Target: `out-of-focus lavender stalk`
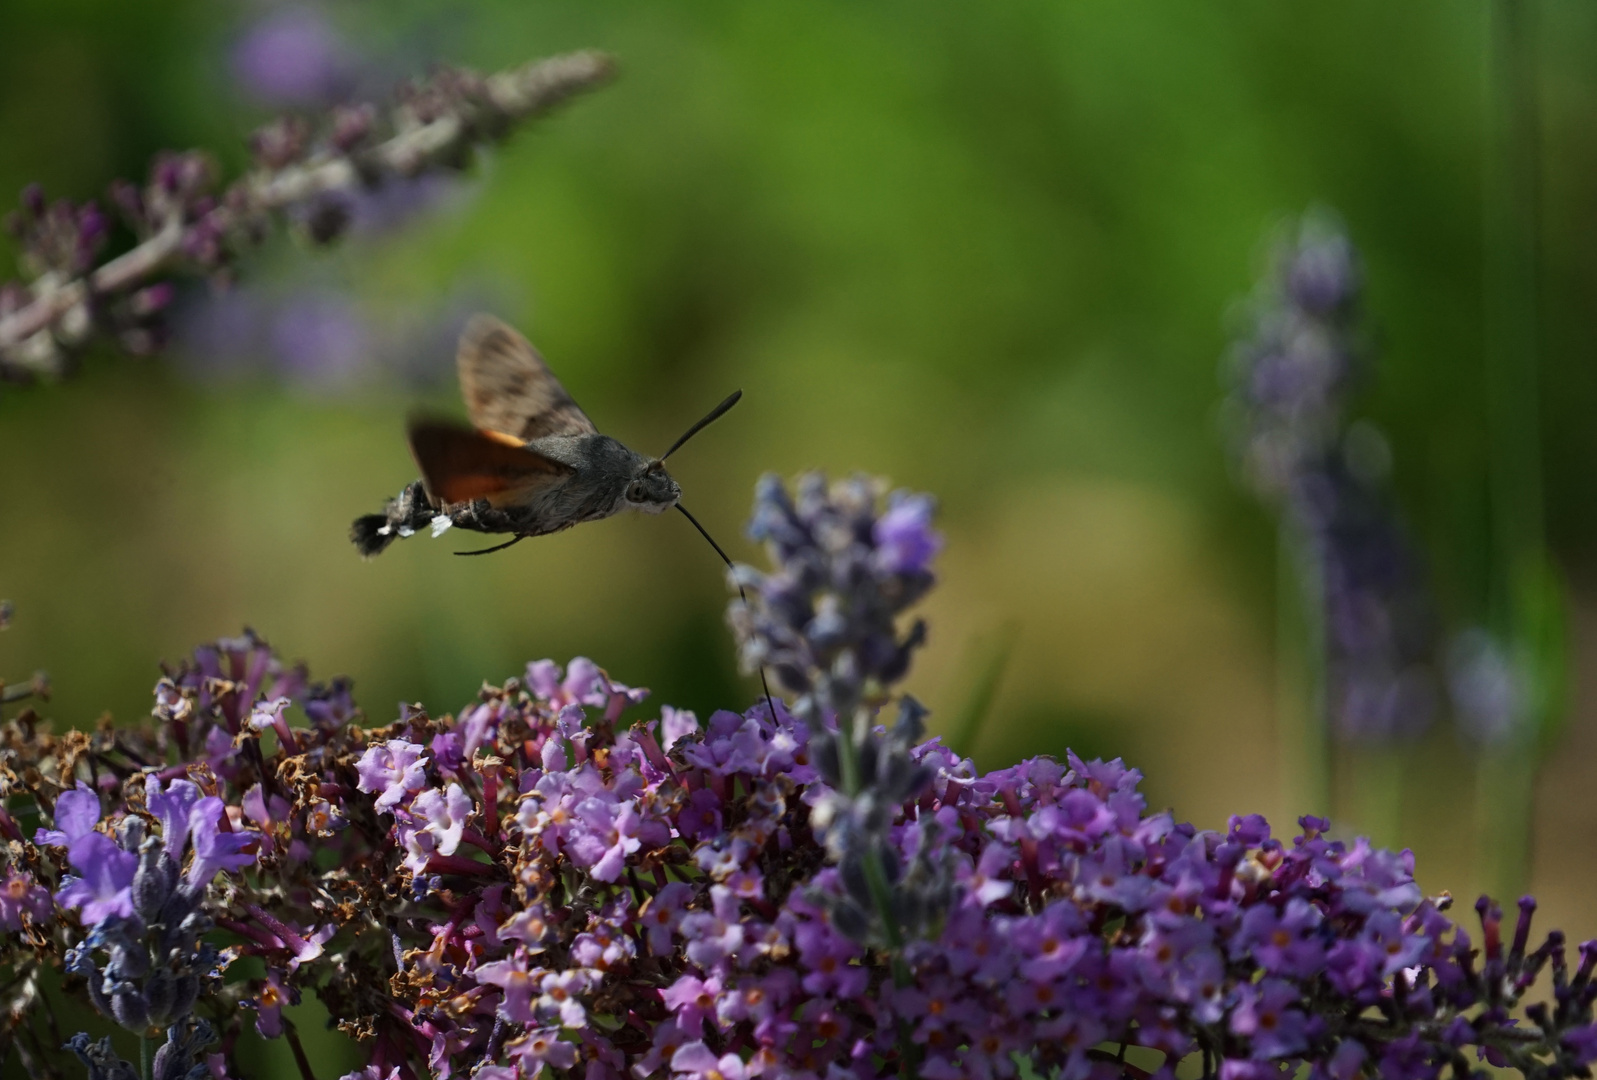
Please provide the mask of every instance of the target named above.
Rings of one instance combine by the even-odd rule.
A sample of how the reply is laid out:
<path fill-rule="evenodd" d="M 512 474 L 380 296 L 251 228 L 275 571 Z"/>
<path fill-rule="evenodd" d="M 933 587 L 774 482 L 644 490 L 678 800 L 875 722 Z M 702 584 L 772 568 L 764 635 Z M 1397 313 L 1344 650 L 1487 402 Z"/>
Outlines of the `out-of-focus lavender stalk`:
<path fill-rule="evenodd" d="M 1368 424 L 1348 422 L 1348 404 L 1367 369 L 1358 326 L 1361 271 L 1355 250 L 1339 225 L 1324 214 L 1309 214 L 1279 246 L 1253 305 L 1250 332 L 1236 349 L 1230 410 L 1248 483 L 1281 514 L 1282 560 L 1297 579 L 1301 601 L 1286 605 L 1300 609 L 1301 641 L 1313 703 L 1303 714 L 1301 779 L 1292 798 L 1328 799 L 1329 738 L 1357 746 L 1388 747 L 1427 728 L 1435 708 L 1431 607 L 1422 563 L 1399 524 L 1384 486 L 1390 455 L 1383 437 Z M 1372 803 L 1390 805 L 1391 800 L 1378 792 Z"/>
<path fill-rule="evenodd" d="M 160 156 L 144 186 L 114 184 L 110 196 L 138 240 L 132 248 L 102 262 L 110 231 L 110 219 L 93 203 L 48 202 L 36 186 L 24 192 L 22 210 L 8 220 L 23 249 L 24 279 L 0 285 L 0 378 L 15 382 L 63 375 L 73 355 L 105 332 L 133 352 L 148 352 L 162 343 L 155 321 L 172 298 L 170 279 L 183 274 L 218 274 L 284 215 L 298 221 L 313 241 L 326 242 L 340 234 L 349 221 L 349 196 L 396 179 L 462 166 L 475 146 L 504 140 L 520 125 L 610 78 L 614 65 L 605 54 L 588 51 L 562 55 L 486 76 L 450 68 L 406 89 L 385 119 L 373 106 L 338 106 L 323 118 L 319 130 L 300 118 L 280 119 L 254 136 L 255 169 L 218 192 L 213 162 L 198 150 Z"/>

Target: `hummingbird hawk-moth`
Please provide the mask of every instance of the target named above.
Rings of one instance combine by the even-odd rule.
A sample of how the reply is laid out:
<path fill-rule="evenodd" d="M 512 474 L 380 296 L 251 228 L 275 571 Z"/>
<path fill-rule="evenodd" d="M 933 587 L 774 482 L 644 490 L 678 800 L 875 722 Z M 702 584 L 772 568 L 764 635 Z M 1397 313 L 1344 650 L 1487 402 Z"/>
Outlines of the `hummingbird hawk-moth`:
<path fill-rule="evenodd" d="M 647 458 L 601 432 L 570 396 L 527 339 L 495 317 L 478 314 L 467 322 L 457 350 L 458 373 L 471 425 L 429 418 L 414 419 L 407 428 L 410 448 L 421 475 L 380 512 L 355 519 L 349 536 L 363 557 L 375 556 L 395 540 L 430 527 L 436 536 L 450 526 L 484 533 L 513 534 L 512 539 L 494 547 L 456 554 L 482 554 L 631 509 L 656 514 L 675 507 L 691 520 L 724 560 L 728 557 L 680 503 L 681 488 L 664 468 L 665 460 L 690 438 L 737 403 L 742 391 L 734 392 L 657 458 Z"/>
<path fill-rule="evenodd" d="M 737 390 L 691 427 L 659 458 L 647 458 L 600 432 L 569 395 L 527 339 L 497 318 L 480 314 L 468 320 L 457 350 L 458 373 L 471 425 L 436 419 L 413 419 L 408 428 L 409 444 L 422 478 L 408 486 L 380 512 L 355 519 L 350 537 L 362 556 L 376 556 L 393 541 L 430 527 L 435 536 L 450 526 L 486 533 L 513 533 L 511 540 L 488 548 L 455 554 L 476 555 L 499 551 L 525 539 L 560 531 L 582 522 L 602 519 L 629 509 L 658 514 L 673 507 L 684 515 L 731 570 L 731 559 L 680 501 L 682 491 L 663 463 L 690 438 L 738 403 L 742 392 Z M 765 702 L 774 723 L 777 715 L 763 669 L 760 673 Z"/>

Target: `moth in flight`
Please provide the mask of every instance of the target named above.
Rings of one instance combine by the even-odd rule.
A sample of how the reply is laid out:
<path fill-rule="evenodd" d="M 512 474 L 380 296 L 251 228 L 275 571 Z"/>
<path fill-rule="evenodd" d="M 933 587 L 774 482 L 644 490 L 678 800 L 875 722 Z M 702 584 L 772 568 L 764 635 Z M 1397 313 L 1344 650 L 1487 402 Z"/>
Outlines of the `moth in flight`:
<path fill-rule="evenodd" d="M 431 527 L 435 536 L 451 526 L 484 533 L 513 535 L 505 544 L 459 554 L 476 555 L 501 550 L 517 542 L 632 509 L 655 514 L 676 507 L 729 563 L 727 556 L 680 502 L 681 490 L 663 464 L 686 441 L 737 403 L 742 391 L 734 392 L 657 458 L 643 456 L 599 431 L 562 386 L 527 339 L 499 319 L 479 313 L 467 323 L 456 352 L 459 377 L 471 425 L 436 419 L 413 419 L 408 428 L 409 445 L 421 476 L 377 513 L 360 516 L 352 525 L 350 537 L 362 556 L 375 556 L 395 540 Z"/>

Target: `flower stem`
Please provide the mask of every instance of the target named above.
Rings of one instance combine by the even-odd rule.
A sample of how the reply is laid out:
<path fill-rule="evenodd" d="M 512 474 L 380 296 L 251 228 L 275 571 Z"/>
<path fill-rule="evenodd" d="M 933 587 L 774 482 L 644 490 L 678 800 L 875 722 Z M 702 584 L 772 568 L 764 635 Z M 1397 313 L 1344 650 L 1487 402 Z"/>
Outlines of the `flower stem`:
<path fill-rule="evenodd" d="M 284 1034 L 290 1046 L 294 1059 L 302 1080 L 317 1080 L 307 1055 L 299 1038 L 293 1022 L 285 1022 L 284 1027 Z"/>
<path fill-rule="evenodd" d="M 892 909 L 892 890 L 878 850 L 875 846 L 863 853 L 862 863 L 868 889 L 882 927 L 895 987 L 902 989 L 912 981 L 909 970 L 902 956 L 903 936 Z M 838 737 L 839 765 L 846 796 L 852 799 L 861 795 L 863 785 L 860 773 L 856 742 L 857 735 L 869 730 L 869 713 L 862 707 L 856 709 L 851 730 L 844 731 L 840 723 Z M 908 1023 L 900 1020 L 897 1033 L 900 1058 L 900 1075 L 909 1080 L 917 1080 L 915 1052 Z"/>
<path fill-rule="evenodd" d="M 902 988 L 907 982 L 907 970 L 903 971 L 900 979 L 902 963 L 899 958 L 903 945 L 902 931 L 892 914 L 891 889 L 878 850 L 870 850 L 863 861 L 867 884 L 883 926 L 883 933 L 889 953 L 893 956 L 895 969 L 895 985 Z"/>
<path fill-rule="evenodd" d="M 853 732 L 844 729 L 843 725 L 838 723 L 837 742 L 839 758 L 839 766 L 845 795 L 851 799 L 858 797 L 861 789 L 861 781 L 856 747 Z"/>
<path fill-rule="evenodd" d="M 1286 807 L 1293 815 L 1305 812 L 1323 816 L 1331 814 L 1331 746 L 1327 713 L 1323 596 L 1318 567 L 1309 548 L 1287 514 L 1282 513 L 1277 534 L 1277 673 L 1278 711 L 1287 790 L 1283 792 Z"/>

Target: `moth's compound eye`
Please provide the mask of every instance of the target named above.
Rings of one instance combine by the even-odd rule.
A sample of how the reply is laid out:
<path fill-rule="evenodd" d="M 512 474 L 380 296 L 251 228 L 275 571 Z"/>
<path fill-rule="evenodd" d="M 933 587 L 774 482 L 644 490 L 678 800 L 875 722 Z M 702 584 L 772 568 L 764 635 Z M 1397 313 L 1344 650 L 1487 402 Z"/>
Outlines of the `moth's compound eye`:
<path fill-rule="evenodd" d="M 645 487 L 641 481 L 634 481 L 629 486 L 626 493 L 626 497 L 630 502 L 639 503 L 645 501 L 646 497 L 646 491 Z"/>

